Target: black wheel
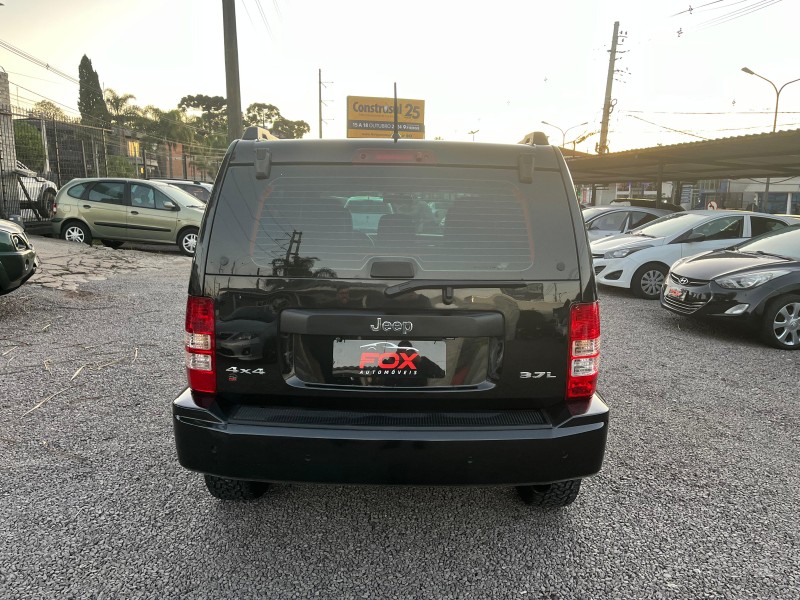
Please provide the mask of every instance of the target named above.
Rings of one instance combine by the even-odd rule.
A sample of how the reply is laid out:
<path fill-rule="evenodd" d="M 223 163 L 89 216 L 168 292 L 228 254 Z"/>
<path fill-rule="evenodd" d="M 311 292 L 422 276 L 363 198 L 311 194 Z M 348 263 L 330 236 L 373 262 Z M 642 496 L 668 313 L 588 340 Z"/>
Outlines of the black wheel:
<path fill-rule="evenodd" d="M 572 503 L 577 497 L 580 489 L 581 481 L 580 479 L 566 481 L 543 485 L 517 486 L 516 490 L 523 502 L 529 505 L 544 508 L 557 508 L 564 507 Z"/>
<path fill-rule="evenodd" d="M 117 249 L 121 247 L 124 243 L 123 241 L 113 240 L 109 240 L 103 239 L 101 241 L 104 246 L 114 249 Z"/>
<path fill-rule="evenodd" d="M 198 235 L 198 230 L 194 228 L 189 228 L 183 231 L 182 231 L 178 238 L 177 243 L 180 250 L 184 255 L 193 256 L 195 252 Z"/>
<path fill-rule="evenodd" d="M 249 501 L 254 500 L 260 497 L 267 491 L 269 484 L 265 482 L 248 481 L 223 478 L 205 474 L 205 480 L 206 486 L 211 495 L 221 500 L 234 501 Z"/>
<path fill-rule="evenodd" d="M 82 243 L 90 245 L 92 244 L 92 236 L 87 226 L 79 221 L 73 221 L 66 224 L 62 230 L 61 238 L 68 241 Z"/>
<path fill-rule="evenodd" d="M 49 220 L 53 215 L 53 211 L 56 195 L 54 191 L 50 189 L 46 189 L 43 193 L 39 203 L 35 210 L 35 212 L 40 220 Z"/>
<path fill-rule="evenodd" d="M 789 350 L 795 350 L 800 349 L 800 295 L 792 294 L 776 298 L 769 302 L 762 317 L 761 338 L 767 344 L 780 349 Z"/>
<path fill-rule="evenodd" d="M 664 265 L 656 263 L 649 263 L 639 268 L 635 273 L 631 281 L 631 290 L 633 294 L 640 298 L 651 300 L 655 300 L 659 298 L 668 270 Z"/>

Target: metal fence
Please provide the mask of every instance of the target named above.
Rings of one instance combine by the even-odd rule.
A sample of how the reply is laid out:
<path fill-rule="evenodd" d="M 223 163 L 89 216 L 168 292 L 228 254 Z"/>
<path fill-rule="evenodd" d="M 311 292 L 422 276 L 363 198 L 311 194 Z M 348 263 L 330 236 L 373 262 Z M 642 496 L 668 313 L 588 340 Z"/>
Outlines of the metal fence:
<path fill-rule="evenodd" d="M 84 125 L 77 119 L 54 119 L 17 108 L 0 105 L 0 218 L 18 217 L 27 225 L 43 227 L 51 219 L 56 191 L 73 178 L 96 177 L 170 178 L 213 182 L 224 155 L 224 150 L 202 147 L 154 137 L 132 129 L 114 127 L 109 129 Z"/>

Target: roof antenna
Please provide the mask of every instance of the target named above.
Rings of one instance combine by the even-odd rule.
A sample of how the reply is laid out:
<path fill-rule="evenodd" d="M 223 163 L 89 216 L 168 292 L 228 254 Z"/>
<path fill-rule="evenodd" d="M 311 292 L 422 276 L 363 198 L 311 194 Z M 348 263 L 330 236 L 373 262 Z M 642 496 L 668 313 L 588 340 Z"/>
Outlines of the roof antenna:
<path fill-rule="evenodd" d="M 394 131 L 392 137 L 396 144 L 399 138 L 400 138 L 398 130 L 398 109 L 397 86 L 395 81 L 394 86 Z"/>

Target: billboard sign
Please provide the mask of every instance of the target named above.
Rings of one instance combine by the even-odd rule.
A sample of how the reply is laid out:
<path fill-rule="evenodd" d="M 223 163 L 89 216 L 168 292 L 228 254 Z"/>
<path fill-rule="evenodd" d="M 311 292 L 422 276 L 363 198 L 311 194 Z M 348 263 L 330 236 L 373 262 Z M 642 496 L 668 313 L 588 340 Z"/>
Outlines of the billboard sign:
<path fill-rule="evenodd" d="M 387 98 L 348 96 L 347 101 L 347 138 L 391 138 L 394 132 L 394 98 Z M 425 139 L 424 118 L 424 101 L 397 98 L 398 112 L 398 132 L 401 138 Z"/>

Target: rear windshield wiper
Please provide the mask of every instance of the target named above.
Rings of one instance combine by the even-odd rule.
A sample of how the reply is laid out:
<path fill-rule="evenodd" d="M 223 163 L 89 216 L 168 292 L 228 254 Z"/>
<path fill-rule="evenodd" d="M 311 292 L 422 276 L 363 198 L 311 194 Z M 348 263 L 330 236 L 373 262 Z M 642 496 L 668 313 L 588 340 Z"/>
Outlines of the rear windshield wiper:
<path fill-rule="evenodd" d="M 425 280 L 411 280 L 390 286 L 384 290 L 384 294 L 388 297 L 395 297 L 413 291 L 423 289 L 433 289 L 442 288 L 443 302 L 446 304 L 452 304 L 454 295 L 453 290 L 456 288 L 522 288 L 527 287 L 529 283 L 516 280 L 507 281 L 505 280 L 485 281 L 463 280 L 433 279 Z"/>

